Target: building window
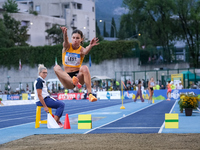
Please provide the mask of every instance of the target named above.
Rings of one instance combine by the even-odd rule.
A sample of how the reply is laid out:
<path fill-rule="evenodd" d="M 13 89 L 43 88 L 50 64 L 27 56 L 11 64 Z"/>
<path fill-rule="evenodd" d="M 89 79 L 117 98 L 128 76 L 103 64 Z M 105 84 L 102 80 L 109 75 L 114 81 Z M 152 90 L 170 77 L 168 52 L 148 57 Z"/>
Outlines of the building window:
<path fill-rule="evenodd" d="M 89 28 L 89 17 L 87 17 L 87 25 Z"/>
<path fill-rule="evenodd" d="M 21 22 L 21 26 L 29 26 L 30 25 L 30 21 L 26 21 L 22 20 Z"/>
<path fill-rule="evenodd" d="M 87 39 L 89 39 L 89 29 L 87 32 Z"/>
<path fill-rule="evenodd" d="M 77 15 L 75 14 L 73 14 L 72 19 L 74 19 L 74 21 L 77 21 Z"/>
<path fill-rule="evenodd" d="M 28 39 L 27 40 L 28 43 L 31 43 L 31 36 L 29 35 L 27 35 Z"/>
<path fill-rule="evenodd" d="M 40 12 L 40 5 L 36 5 L 35 7 L 35 11 Z"/>
<path fill-rule="evenodd" d="M 69 9 L 70 7 L 70 3 L 68 3 L 64 5 L 65 10 L 66 9 Z"/>
<path fill-rule="evenodd" d="M 72 7 L 75 9 L 82 9 L 82 4 L 80 3 L 72 2 Z"/>
<path fill-rule="evenodd" d="M 82 9 L 82 4 L 78 3 L 77 4 L 77 9 Z"/>
<path fill-rule="evenodd" d="M 92 12 L 94 12 L 95 11 L 93 6 L 92 8 Z"/>
<path fill-rule="evenodd" d="M 76 8 L 76 3 L 74 2 L 72 2 L 72 5 L 75 10 Z"/>

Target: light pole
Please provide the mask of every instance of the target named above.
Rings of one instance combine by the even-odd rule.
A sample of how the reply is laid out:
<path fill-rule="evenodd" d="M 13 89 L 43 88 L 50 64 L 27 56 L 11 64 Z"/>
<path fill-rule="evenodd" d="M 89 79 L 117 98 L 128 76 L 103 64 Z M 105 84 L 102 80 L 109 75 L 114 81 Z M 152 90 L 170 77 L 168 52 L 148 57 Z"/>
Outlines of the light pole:
<path fill-rule="evenodd" d="M 116 32 L 117 34 L 115 27 L 110 23 L 114 30 L 114 38 L 116 38 Z M 104 21 L 103 20 L 99 20 L 100 23 Z"/>

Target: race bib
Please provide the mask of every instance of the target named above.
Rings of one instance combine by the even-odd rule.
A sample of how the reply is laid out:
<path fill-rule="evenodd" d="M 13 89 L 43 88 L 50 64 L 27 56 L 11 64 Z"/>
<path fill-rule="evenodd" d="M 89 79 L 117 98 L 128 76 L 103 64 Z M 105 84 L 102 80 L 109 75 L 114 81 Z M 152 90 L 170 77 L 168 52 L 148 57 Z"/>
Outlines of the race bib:
<path fill-rule="evenodd" d="M 67 52 L 65 56 L 65 64 L 67 65 L 76 66 L 80 65 L 80 54 L 72 53 Z"/>

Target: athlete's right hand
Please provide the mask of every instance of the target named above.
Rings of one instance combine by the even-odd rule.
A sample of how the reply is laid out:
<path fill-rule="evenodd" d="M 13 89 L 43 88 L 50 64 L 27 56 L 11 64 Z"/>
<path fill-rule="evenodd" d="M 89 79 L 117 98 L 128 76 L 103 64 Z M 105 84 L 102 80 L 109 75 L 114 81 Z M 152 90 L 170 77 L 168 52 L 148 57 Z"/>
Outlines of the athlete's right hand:
<path fill-rule="evenodd" d="M 63 33 L 64 40 L 67 39 L 67 28 L 65 27 L 60 27 Z"/>

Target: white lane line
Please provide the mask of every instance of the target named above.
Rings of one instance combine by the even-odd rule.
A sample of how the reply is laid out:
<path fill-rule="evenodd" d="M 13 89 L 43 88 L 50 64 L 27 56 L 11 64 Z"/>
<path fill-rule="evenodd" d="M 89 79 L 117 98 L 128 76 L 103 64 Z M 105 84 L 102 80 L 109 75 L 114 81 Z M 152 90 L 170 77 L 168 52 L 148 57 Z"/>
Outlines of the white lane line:
<path fill-rule="evenodd" d="M 13 120 L 25 119 L 29 119 L 35 118 L 35 114 L 32 118 L 32 115 L 30 118 L 30 116 L 27 118 L 27 116 L 23 117 L 17 118 L 8 119 L 0 121 L 1 122 L 3 122 Z"/>
<path fill-rule="evenodd" d="M 9 129 L 10 128 L 22 126 L 34 123 L 36 122 L 31 122 L 29 123 L 28 123 L 17 125 L 7 127 L 3 128 L 0 128 L 0 130 Z"/>
<path fill-rule="evenodd" d="M 162 133 L 162 131 L 165 125 L 165 121 L 164 121 L 159 131 L 158 132 L 158 133 Z M 178 101 L 177 99 L 176 101 L 171 109 L 169 113 L 171 113 L 175 106 Z"/>
<path fill-rule="evenodd" d="M 117 121 L 125 117 L 121 117 L 115 120 L 100 126 L 90 130 L 84 133 L 85 134 L 86 134 L 92 131 L 107 125 Z M 138 110 L 134 112 L 127 115 L 126 116 L 126 117 L 136 113 L 145 109 L 154 105 L 155 105 L 159 103 L 164 101 L 160 101 L 160 102 L 156 103 L 153 104 Z"/>
<path fill-rule="evenodd" d="M 119 129 L 157 129 L 161 127 L 102 127 L 104 128 L 99 128 L 103 130 L 106 129 L 110 130 L 111 128 L 111 130 L 114 129 L 114 130 Z"/>

